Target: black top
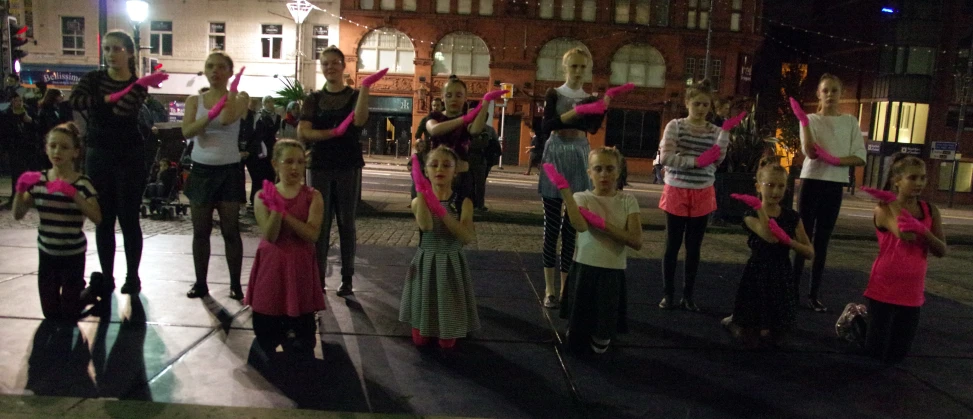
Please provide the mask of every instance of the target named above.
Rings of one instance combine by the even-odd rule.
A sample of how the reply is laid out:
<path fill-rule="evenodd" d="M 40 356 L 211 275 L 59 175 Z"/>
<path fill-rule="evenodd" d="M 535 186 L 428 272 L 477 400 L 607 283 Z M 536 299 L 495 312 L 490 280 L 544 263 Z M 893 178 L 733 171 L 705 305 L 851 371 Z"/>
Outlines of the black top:
<path fill-rule="evenodd" d="M 136 85 L 116 103 L 105 103 L 104 96 L 123 90 L 138 79 L 134 76 L 124 81 L 113 80 L 108 74 L 108 70 L 97 70 L 85 74 L 74 89 L 70 97 L 70 103 L 75 110 L 85 113 L 87 121 L 86 147 L 119 150 L 128 150 L 134 145 L 140 145 L 144 142 L 138 130 L 138 114 L 148 94 L 146 87 Z"/>
<path fill-rule="evenodd" d="M 268 158 L 272 154 L 274 146 L 276 142 L 276 134 L 280 127 L 281 121 L 281 117 L 273 113 L 264 111 L 259 111 L 256 116 L 256 121 L 254 127 L 254 140 L 252 145 L 251 156 L 254 156 L 254 149 L 258 155 L 261 150 L 260 144 L 262 143 L 266 148 Z"/>
<path fill-rule="evenodd" d="M 334 129 L 354 110 L 360 93 L 349 86 L 342 90 L 334 93 L 323 90 L 312 93 L 306 98 L 302 107 L 300 121 L 311 121 L 313 130 Z M 309 168 L 314 169 L 340 170 L 344 169 L 361 168 L 364 164 L 359 139 L 361 128 L 351 124 L 345 133 L 340 137 L 311 143 L 311 162 Z"/>
<path fill-rule="evenodd" d="M 566 123 L 561 121 L 561 114 L 570 110 L 570 106 L 558 106 L 559 100 L 571 100 L 558 94 L 556 89 L 552 88 L 547 91 L 545 99 L 544 117 L 542 121 L 543 139 L 546 140 L 552 131 L 563 129 L 575 129 L 584 131 L 593 134 L 600 129 L 604 115 L 591 115 L 579 116 Z M 591 103 L 599 99 L 595 96 L 591 96 L 578 102 L 577 104 Z M 559 108 L 564 110 L 559 112 Z"/>

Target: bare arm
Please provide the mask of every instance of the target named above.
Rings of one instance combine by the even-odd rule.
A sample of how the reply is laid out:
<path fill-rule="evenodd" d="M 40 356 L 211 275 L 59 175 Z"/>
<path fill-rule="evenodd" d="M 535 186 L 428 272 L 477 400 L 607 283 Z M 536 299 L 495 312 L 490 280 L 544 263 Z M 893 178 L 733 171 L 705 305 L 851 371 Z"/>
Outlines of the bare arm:
<path fill-rule="evenodd" d="M 285 214 L 282 221 L 300 237 L 309 242 L 315 243 L 319 239 L 320 233 L 320 229 L 323 218 L 323 198 L 319 191 L 315 190 L 310 207 L 307 221 L 303 221 L 290 214 Z"/>
<path fill-rule="evenodd" d="M 254 205 L 254 212 L 256 220 L 261 232 L 261 237 L 265 240 L 272 243 L 276 241 L 280 231 L 282 220 L 281 214 L 277 212 L 273 212 L 269 211 L 261 199 L 257 199 Z"/>
<path fill-rule="evenodd" d="M 803 222 L 799 221 L 796 230 L 796 237 L 793 238 L 791 242 L 791 248 L 800 254 L 806 259 L 810 260 L 814 260 L 814 250 L 810 243 L 809 239 L 803 226 Z"/>
<path fill-rule="evenodd" d="M 589 226 L 587 222 L 581 214 L 577 203 L 573 196 L 574 194 L 570 188 L 564 188 L 559 190 L 562 197 L 569 220 L 573 228 L 579 233 L 587 231 Z"/>
<path fill-rule="evenodd" d="M 229 125 L 246 116 L 248 110 L 250 98 L 246 92 L 232 92 L 232 91 L 227 94 L 227 101 L 225 106 L 218 117 L 219 121 L 222 125 Z"/>
<path fill-rule="evenodd" d="M 476 239 L 475 229 L 473 223 L 473 206 L 472 202 L 469 198 L 465 198 L 462 204 L 461 219 L 457 220 L 447 214 L 442 220 L 449 231 L 464 245 L 468 244 Z"/>
<path fill-rule="evenodd" d="M 21 220 L 26 214 L 33 205 L 33 198 L 27 191 L 22 193 L 15 193 L 13 203 L 13 208 L 14 216 L 15 220 Z"/>
<path fill-rule="evenodd" d="M 642 246 L 642 227 L 639 213 L 633 213 L 628 215 L 625 227 L 619 227 L 607 222 L 605 232 L 612 239 L 636 250 L 640 250 Z"/>
<path fill-rule="evenodd" d="M 187 100 L 182 124 L 182 133 L 185 138 L 192 138 L 204 132 L 209 121 L 206 117 L 198 120 L 196 118 L 197 111 L 203 98 L 200 94 L 199 96 L 192 96 Z"/>
<path fill-rule="evenodd" d="M 91 220 L 96 225 L 101 223 L 102 219 L 101 211 L 96 196 L 91 196 L 86 198 L 80 193 L 76 193 L 73 199 L 75 203 L 84 216 Z"/>
<path fill-rule="evenodd" d="M 927 231 L 924 236 L 929 246 L 930 252 L 935 256 L 942 258 L 947 255 L 947 248 L 944 230 L 942 225 L 940 212 L 936 206 L 930 204 L 931 215 L 933 216 L 932 228 Z"/>

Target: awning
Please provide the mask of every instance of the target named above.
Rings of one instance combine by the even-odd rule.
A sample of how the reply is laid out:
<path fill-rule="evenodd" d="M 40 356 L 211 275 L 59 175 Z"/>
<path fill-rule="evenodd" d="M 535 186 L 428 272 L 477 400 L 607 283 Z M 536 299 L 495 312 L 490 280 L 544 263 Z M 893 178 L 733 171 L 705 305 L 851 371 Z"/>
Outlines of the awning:
<path fill-rule="evenodd" d="M 64 87 L 76 85 L 83 75 L 91 71 L 97 70 L 98 66 L 50 64 L 22 63 L 20 75 L 21 84 L 34 85 L 39 81 L 46 81 L 50 87 Z"/>

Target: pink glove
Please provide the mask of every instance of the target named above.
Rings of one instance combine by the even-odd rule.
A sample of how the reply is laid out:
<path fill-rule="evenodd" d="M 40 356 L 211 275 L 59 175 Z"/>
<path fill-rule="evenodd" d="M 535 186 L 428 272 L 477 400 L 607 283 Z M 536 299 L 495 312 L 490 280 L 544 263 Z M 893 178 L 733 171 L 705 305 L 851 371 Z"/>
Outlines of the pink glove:
<path fill-rule="evenodd" d="M 566 178 L 561 174 L 559 173 L 554 165 L 550 163 L 544 163 L 543 168 L 547 176 L 552 183 L 556 186 L 558 190 L 563 189 L 570 188 L 570 185 Z"/>
<path fill-rule="evenodd" d="M 874 189 L 869 187 L 862 187 L 861 190 L 866 193 L 867 193 L 882 202 L 887 203 L 891 203 L 897 199 L 897 195 L 893 192 Z"/>
<path fill-rule="evenodd" d="M 16 192 L 21 193 L 29 191 L 32 187 L 40 181 L 42 174 L 39 172 L 33 171 L 35 172 L 25 172 L 18 177 L 15 187 Z"/>
<path fill-rule="evenodd" d="M 411 175 L 417 192 L 430 193 L 431 191 L 431 185 L 429 180 L 422 175 L 422 165 L 417 155 L 413 153 L 412 158 L 412 162 Z"/>
<path fill-rule="evenodd" d="M 230 84 L 229 89 L 230 92 L 238 92 L 238 87 L 245 69 L 247 67 L 243 66 L 240 70 L 234 77 Z"/>
<path fill-rule="evenodd" d="M 696 166 L 700 168 L 706 167 L 712 164 L 718 160 L 720 156 L 721 150 L 719 145 L 713 145 L 711 148 L 705 151 L 699 156 L 696 159 Z"/>
<path fill-rule="evenodd" d="M 425 202 L 427 207 L 432 215 L 438 218 L 442 218 L 446 216 L 447 211 L 430 187 L 428 190 L 420 192 L 417 185 L 417 192 L 419 192 Z"/>
<path fill-rule="evenodd" d="M 159 63 L 155 65 L 153 69 L 153 72 L 160 70 L 163 66 L 163 64 L 161 63 Z"/>
<path fill-rule="evenodd" d="M 57 193 L 61 193 L 69 198 L 74 198 L 78 190 L 68 183 L 60 179 L 56 179 L 52 181 L 49 181 L 46 185 L 48 193 L 52 194 Z"/>
<path fill-rule="evenodd" d="M 470 110 L 462 117 L 463 125 L 468 125 L 472 123 L 475 119 L 482 108 L 482 100 L 476 107 Z"/>
<path fill-rule="evenodd" d="M 809 120 L 805 112 L 799 103 L 792 97 L 790 97 L 789 100 L 792 111 L 799 121 L 802 127 L 809 125 Z"/>
<path fill-rule="evenodd" d="M 835 157 L 822 147 L 818 144 L 814 144 L 815 151 L 818 159 L 830 165 L 835 166 L 839 166 L 840 162 L 839 158 Z"/>
<path fill-rule="evenodd" d="M 132 89 L 135 84 L 134 83 L 117 92 L 113 93 L 109 95 L 109 103 L 116 103 Z"/>
<path fill-rule="evenodd" d="M 268 180 L 263 180 L 263 186 L 258 196 L 267 208 L 269 211 L 281 213 L 283 216 L 286 212 L 286 205 L 282 197 L 279 193 L 274 183 Z"/>
<path fill-rule="evenodd" d="M 627 83 L 623 85 L 607 89 L 605 93 L 605 97 L 613 98 L 618 95 L 626 93 L 632 91 L 636 86 L 632 83 Z"/>
<path fill-rule="evenodd" d="M 169 78 L 169 75 L 166 73 L 157 72 L 145 76 L 138 79 L 138 80 L 134 83 L 146 88 L 150 87 L 159 88 L 161 87 L 161 83 Z"/>
<path fill-rule="evenodd" d="M 482 98 L 482 102 L 487 102 L 494 101 L 498 99 L 501 99 L 503 95 L 509 92 L 508 90 L 497 90 L 486 93 Z"/>
<path fill-rule="evenodd" d="M 758 210 L 762 208 L 762 201 L 758 198 L 751 195 L 739 194 L 734 193 L 729 196 L 740 201 L 749 206 L 754 210 Z"/>
<path fill-rule="evenodd" d="M 385 68 L 373 74 L 368 76 L 362 80 L 361 85 L 364 87 L 369 87 L 385 76 L 389 69 Z"/>
<path fill-rule="evenodd" d="M 601 230 L 605 230 L 606 228 L 605 221 L 602 217 L 595 213 L 583 207 L 579 207 L 579 211 L 588 224 L 591 226 Z"/>
<path fill-rule="evenodd" d="M 924 235 L 928 229 L 924 224 L 909 213 L 906 209 L 902 209 L 897 219 L 898 228 L 902 232 L 914 233 L 918 235 Z"/>
<path fill-rule="evenodd" d="M 208 111 L 208 119 L 211 121 L 217 118 L 225 106 L 227 100 L 227 96 L 225 95 Z"/>
<path fill-rule="evenodd" d="M 772 234 L 777 238 L 780 243 L 786 246 L 789 246 L 792 240 L 783 230 L 777 223 L 775 219 L 768 219 L 768 225 Z"/>
<path fill-rule="evenodd" d="M 725 121 L 722 125 L 722 131 L 730 131 L 735 127 L 746 117 L 747 113 L 745 110 L 736 116 Z"/>
<path fill-rule="evenodd" d="M 606 109 L 605 104 L 603 100 L 599 100 L 594 102 L 585 104 L 576 105 L 574 109 L 577 115 L 600 115 L 605 113 Z"/>
<path fill-rule="evenodd" d="M 332 130 L 333 136 L 338 137 L 343 136 L 347 130 L 353 122 L 354 118 L 354 111 L 352 111 L 337 127 Z"/>

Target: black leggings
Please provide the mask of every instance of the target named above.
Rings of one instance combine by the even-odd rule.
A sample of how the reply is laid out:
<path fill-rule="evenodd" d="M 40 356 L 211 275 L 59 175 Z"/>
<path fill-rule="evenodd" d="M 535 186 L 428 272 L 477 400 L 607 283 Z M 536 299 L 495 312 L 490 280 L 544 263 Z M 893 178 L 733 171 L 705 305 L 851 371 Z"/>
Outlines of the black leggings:
<path fill-rule="evenodd" d="M 316 334 L 317 326 L 314 313 L 309 313 L 296 317 L 269 315 L 253 312 L 252 319 L 253 328 L 258 344 L 265 353 L 269 355 L 274 353 L 277 347 L 286 341 L 288 332 L 293 331 L 296 344 L 300 344 L 299 351 L 307 353 L 313 353 L 313 349 L 316 345 Z"/>
<path fill-rule="evenodd" d="M 702 242 L 707 225 L 708 216 L 690 217 L 677 216 L 666 212 L 666 246 L 663 261 L 664 293 L 669 302 L 673 303 L 675 283 L 675 269 L 677 265 L 678 255 L 685 235 L 686 251 L 684 270 L 684 281 L 683 298 L 692 301 L 695 281 L 700 260 L 700 251 Z"/>
<path fill-rule="evenodd" d="M 332 219 L 337 221 L 341 259 L 341 269 L 342 281 L 350 285 L 355 271 L 355 261 L 357 233 L 356 226 L 356 211 L 361 192 L 361 168 L 356 168 L 335 170 L 311 169 L 309 178 L 310 185 L 322 193 L 324 201 L 324 217 L 321 224 L 321 232 L 316 245 L 316 251 L 320 278 L 322 287 L 325 285 L 325 279 L 327 271 Z"/>
<path fill-rule="evenodd" d="M 84 274 L 85 264 L 85 253 L 67 256 L 55 256 L 39 250 L 38 288 L 42 311 L 46 319 L 61 319 L 76 320 L 83 308 L 80 301 L 80 295 L 85 286 Z"/>
<path fill-rule="evenodd" d="M 844 184 L 843 183 L 810 179 L 803 179 L 799 197 L 799 213 L 804 227 L 811 241 L 814 251 L 814 258 L 812 264 L 809 297 L 814 300 L 818 299 L 830 239 L 838 217 L 842 201 Z M 800 296 L 800 285 L 803 274 L 805 260 L 798 252 L 794 258 L 794 271 L 793 275 L 796 296 Z"/>
<path fill-rule="evenodd" d="M 868 298 L 869 303 L 868 310 L 869 321 L 865 341 L 865 351 L 867 355 L 887 363 L 897 363 L 903 360 L 909 352 L 918 328 L 919 321 L 920 307 L 909 307 L 881 302 Z"/>
<path fill-rule="evenodd" d="M 113 281 L 114 261 L 116 249 L 115 238 L 115 224 L 116 218 L 123 234 L 127 268 L 126 280 L 138 280 L 138 272 L 142 251 L 142 233 L 139 219 L 140 207 L 147 180 L 146 170 L 143 164 L 144 160 L 143 146 L 139 145 L 122 152 L 97 148 L 88 148 L 86 152 L 86 174 L 90 178 L 97 193 L 97 197 L 103 220 L 96 228 L 96 242 L 100 264 L 104 275 Z"/>
<path fill-rule="evenodd" d="M 569 272 L 572 264 L 576 238 L 576 231 L 569 221 L 566 210 L 562 210 L 563 200 L 552 198 L 542 198 L 544 209 L 544 232 L 543 265 L 546 269 L 556 267 L 558 234 L 561 238 L 560 272 Z"/>

